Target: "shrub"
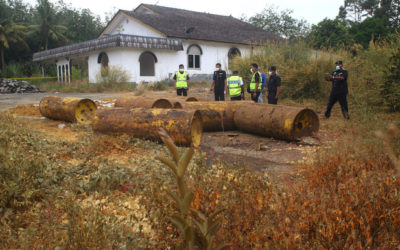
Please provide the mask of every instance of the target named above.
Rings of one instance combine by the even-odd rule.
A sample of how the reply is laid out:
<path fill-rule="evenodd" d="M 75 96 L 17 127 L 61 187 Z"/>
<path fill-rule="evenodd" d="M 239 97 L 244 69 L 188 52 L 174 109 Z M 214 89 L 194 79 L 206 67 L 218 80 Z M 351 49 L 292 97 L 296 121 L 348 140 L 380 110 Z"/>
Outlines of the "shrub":
<path fill-rule="evenodd" d="M 387 72 L 385 77 L 385 81 L 381 88 L 381 95 L 383 98 L 385 105 L 392 111 L 400 111 L 400 47 L 397 52 L 393 54 L 390 61 L 390 65 Z"/>
<path fill-rule="evenodd" d="M 301 99 L 314 98 L 318 100 L 325 99 L 329 92 L 329 88 L 323 78 L 324 73 L 332 72 L 333 57 L 326 52 L 322 51 L 317 51 L 309 49 L 304 43 L 299 42 L 291 43 L 290 42 L 277 44 L 271 43 L 258 50 L 249 58 L 235 58 L 233 67 L 238 70 L 246 83 L 250 83 L 251 74 L 249 71 L 251 63 L 255 62 L 260 66 L 262 71 L 267 73 L 270 66 L 274 65 L 277 66 L 277 70 L 282 79 L 281 94 L 282 98 Z"/>
<path fill-rule="evenodd" d="M 166 90 L 168 87 L 168 80 L 162 80 L 164 81 L 160 81 L 154 82 L 152 83 L 147 86 L 148 89 L 154 91 L 159 91 Z"/>
<path fill-rule="evenodd" d="M 4 76 L 8 78 L 12 78 L 23 77 L 24 75 L 24 70 L 22 65 L 17 63 L 13 63 L 6 65 L 6 68 L 4 73 L 2 73 L 6 75 Z"/>
<path fill-rule="evenodd" d="M 102 84 L 107 87 L 111 87 L 115 84 L 127 83 L 129 81 L 130 77 L 129 72 L 120 68 L 115 66 L 110 66 L 112 67 L 102 67 L 100 71 L 96 77 L 96 82 Z"/>

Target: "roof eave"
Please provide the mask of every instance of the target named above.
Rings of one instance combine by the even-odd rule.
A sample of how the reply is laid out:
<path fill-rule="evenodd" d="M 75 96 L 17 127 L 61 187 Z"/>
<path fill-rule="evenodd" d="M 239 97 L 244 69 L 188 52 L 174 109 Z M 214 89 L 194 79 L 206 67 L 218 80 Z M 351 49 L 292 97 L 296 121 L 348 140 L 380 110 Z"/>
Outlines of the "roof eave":
<path fill-rule="evenodd" d="M 76 44 L 61 47 L 45 51 L 37 52 L 33 54 L 33 61 L 40 61 L 49 60 L 55 58 L 63 57 L 72 56 L 80 54 L 86 54 L 93 51 L 98 51 L 100 50 L 118 47 L 124 48 L 153 49 L 161 49 L 179 51 L 183 50 L 182 40 L 168 38 L 148 37 L 141 36 L 119 35 L 112 35 L 114 36 L 104 37 Z"/>

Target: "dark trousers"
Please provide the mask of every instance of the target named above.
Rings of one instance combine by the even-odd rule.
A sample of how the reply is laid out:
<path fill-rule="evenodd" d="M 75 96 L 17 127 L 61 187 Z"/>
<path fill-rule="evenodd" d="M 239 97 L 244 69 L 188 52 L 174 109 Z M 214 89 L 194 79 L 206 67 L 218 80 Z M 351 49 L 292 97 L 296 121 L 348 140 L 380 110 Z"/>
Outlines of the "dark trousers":
<path fill-rule="evenodd" d="M 183 96 L 181 95 L 186 96 L 187 96 L 187 89 L 185 88 L 181 88 L 177 89 L 177 95 L 179 96 Z"/>
<path fill-rule="evenodd" d="M 215 89 L 214 92 L 215 97 L 215 101 L 225 101 L 225 98 L 224 89 L 221 90 Z"/>
<path fill-rule="evenodd" d="M 257 103 L 259 99 L 259 94 L 260 96 L 261 92 L 256 92 L 256 97 L 255 98 L 253 97 L 254 93 L 254 92 L 249 93 L 251 94 L 251 99 L 255 102 Z"/>
<path fill-rule="evenodd" d="M 232 100 L 230 101 L 238 101 L 242 100 L 242 97 L 240 96 L 237 96 L 229 98 Z"/>
<path fill-rule="evenodd" d="M 268 104 L 275 104 L 276 106 L 278 99 L 275 98 L 276 94 L 277 93 L 268 93 L 267 100 L 268 98 Z"/>
<path fill-rule="evenodd" d="M 330 95 L 329 100 L 325 114 L 325 117 L 328 118 L 330 117 L 331 111 L 335 103 L 338 101 L 341 107 L 342 113 L 345 119 L 349 119 L 348 108 L 347 97 L 347 93 L 337 93 L 331 92 Z"/>

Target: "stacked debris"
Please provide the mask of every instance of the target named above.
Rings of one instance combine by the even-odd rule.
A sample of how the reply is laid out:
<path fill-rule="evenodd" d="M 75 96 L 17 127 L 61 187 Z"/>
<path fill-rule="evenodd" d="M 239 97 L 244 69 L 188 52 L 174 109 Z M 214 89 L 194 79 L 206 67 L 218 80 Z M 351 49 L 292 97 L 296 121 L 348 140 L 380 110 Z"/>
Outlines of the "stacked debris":
<path fill-rule="evenodd" d="M 0 93 L 33 93 L 44 92 L 40 90 L 40 89 L 26 81 L 14 80 L 7 79 L 3 79 L 1 80 L 0 81 Z"/>

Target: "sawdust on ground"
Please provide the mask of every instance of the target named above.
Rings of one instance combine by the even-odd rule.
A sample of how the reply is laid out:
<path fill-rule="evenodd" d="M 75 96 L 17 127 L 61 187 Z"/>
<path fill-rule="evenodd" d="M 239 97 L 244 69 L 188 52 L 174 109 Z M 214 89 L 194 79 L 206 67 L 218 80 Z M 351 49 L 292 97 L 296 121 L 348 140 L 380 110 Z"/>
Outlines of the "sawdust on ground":
<path fill-rule="evenodd" d="M 40 132 L 46 134 L 49 138 L 54 139 L 59 139 L 70 142 L 74 142 L 80 140 L 82 134 L 74 131 L 72 129 L 76 124 L 69 123 L 60 121 L 56 121 L 47 119 L 30 119 L 20 118 L 20 122 L 28 127 L 32 130 Z"/>
<path fill-rule="evenodd" d="M 15 107 L 10 109 L 10 111 L 14 116 L 18 116 L 35 117 L 42 117 L 42 116 L 39 109 L 39 105 L 37 104 L 27 104 L 25 105 L 19 105 Z"/>

